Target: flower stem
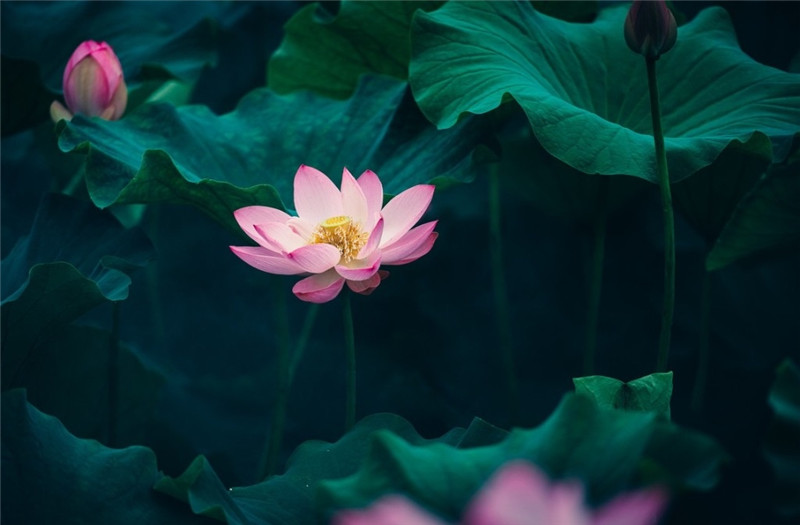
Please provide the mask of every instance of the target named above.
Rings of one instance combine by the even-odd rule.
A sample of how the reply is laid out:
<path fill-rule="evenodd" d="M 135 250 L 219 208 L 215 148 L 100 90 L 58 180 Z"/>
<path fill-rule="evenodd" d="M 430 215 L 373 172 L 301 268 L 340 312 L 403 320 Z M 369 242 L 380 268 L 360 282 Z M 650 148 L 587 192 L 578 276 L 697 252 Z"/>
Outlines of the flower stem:
<path fill-rule="evenodd" d="M 594 374 L 598 327 L 599 311 L 602 286 L 605 244 L 607 225 L 607 206 L 609 187 L 609 181 L 607 177 L 601 176 L 599 180 L 597 207 L 593 224 L 594 241 L 591 266 L 589 298 L 587 307 L 586 338 L 583 363 L 583 374 L 586 376 Z"/>
<path fill-rule="evenodd" d="M 161 299 L 161 290 L 159 273 L 161 268 L 159 260 L 154 260 L 149 263 L 146 269 L 147 291 L 151 323 L 154 332 L 155 342 L 159 348 L 164 342 L 166 332 Z M 160 206 L 157 205 L 148 207 L 147 214 L 148 225 L 147 232 L 154 246 L 158 249 L 161 237 L 160 232 L 162 223 L 161 216 L 162 212 Z"/>
<path fill-rule="evenodd" d="M 289 385 L 292 383 L 297 369 L 307 346 L 311 331 L 314 325 L 317 314 L 319 310 L 319 304 L 315 303 L 310 303 L 303 324 L 300 335 L 297 340 L 294 351 L 291 358 L 289 378 Z"/>
<path fill-rule="evenodd" d="M 273 281 L 274 307 L 276 328 L 277 358 L 277 390 L 272 412 L 272 416 L 266 452 L 262 457 L 259 467 L 257 479 L 262 480 L 268 476 L 274 474 L 283 439 L 288 400 L 290 381 L 289 332 L 289 326 L 288 311 L 283 287 Z"/>
<path fill-rule="evenodd" d="M 260 463 L 257 479 L 262 480 L 277 472 L 277 463 L 285 431 L 285 422 L 288 409 L 288 397 L 295 374 L 297 368 L 305 351 L 319 308 L 319 304 L 310 304 L 299 336 L 290 357 L 288 350 L 292 347 L 289 343 L 289 321 L 286 306 L 285 297 L 282 293 L 275 301 L 282 300 L 282 304 L 276 302 L 277 320 L 279 325 L 278 358 L 278 390 L 273 410 L 269 436 L 265 452 Z"/>
<path fill-rule="evenodd" d="M 119 300 L 112 302 L 112 313 L 111 330 L 109 340 L 109 349 L 107 375 L 108 383 L 108 398 L 107 445 L 112 448 L 116 446 L 117 438 L 117 416 L 119 392 L 119 355 L 120 351 L 119 344 L 120 306 Z"/>
<path fill-rule="evenodd" d="M 711 295 L 712 284 L 711 283 L 711 273 L 705 269 L 702 283 L 700 325 L 699 350 L 698 364 L 692 396 L 691 403 L 691 408 L 696 412 L 700 412 L 703 406 L 705 387 L 707 380 L 710 357 L 710 317 Z"/>
<path fill-rule="evenodd" d="M 658 88 L 656 78 L 656 60 L 651 58 L 645 58 L 647 70 L 651 110 L 659 186 L 661 195 L 664 226 L 665 260 L 664 271 L 664 293 L 658 357 L 656 368 L 656 372 L 662 372 L 667 370 L 674 306 L 675 284 L 675 244 L 674 221 L 670 185 L 664 139 L 661 123 L 661 114 Z"/>
<path fill-rule="evenodd" d="M 518 384 L 515 371 L 513 343 L 508 299 L 504 269 L 501 222 L 500 185 L 499 167 L 495 164 L 490 168 L 489 187 L 489 195 L 490 245 L 492 280 L 493 285 L 496 319 L 501 357 L 506 377 L 506 393 L 508 398 L 509 418 L 510 427 L 516 422 L 519 410 L 518 393 Z"/>
<path fill-rule="evenodd" d="M 345 430 L 348 431 L 353 427 L 355 420 L 356 386 L 356 363 L 353 318 L 350 293 L 345 291 L 343 299 L 343 314 L 345 338 L 346 360 L 346 405 Z"/>

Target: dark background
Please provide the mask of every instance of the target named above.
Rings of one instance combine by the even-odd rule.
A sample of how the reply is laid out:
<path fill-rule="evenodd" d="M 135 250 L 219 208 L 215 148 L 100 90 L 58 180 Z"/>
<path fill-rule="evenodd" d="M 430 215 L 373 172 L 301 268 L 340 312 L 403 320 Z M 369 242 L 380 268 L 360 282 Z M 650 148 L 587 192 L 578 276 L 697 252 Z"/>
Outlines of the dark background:
<path fill-rule="evenodd" d="M 155 420 L 147 428 L 145 444 L 153 448 L 165 473 L 179 475 L 196 454 L 206 454 L 227 487 L 252 484 L 268 430 L 270 407 L 275 393 L 276 301 L 286 301 L 293 339 L 299 331 L 308 306 L 290 295 L 295 278 L 269 276 L 246 266 L 227 249 L 242 240 L 190 207 L 152 205 L 143 222 L 158 254 L 151 267 L 135 276 L 129 299 L 122 304 L 121 339 L 167 377 Z M 353 296 L 358 369 L 358 418 L 374 412 L 394 412 L 409 420 L 424 437 L 437 436 L 478 416 L 503 427 L 509 420 L 493 302 L 489 261 L 488 181 L 485 175 L 471 184 L 439 190 L 426 217 L 439 219 L 439 238 L 431 254 L 408 266 L 391 268 L 392 276 L 370 297 Z M 669 369 L 674 370 L 673 421 L 713 435 L 733 458 L 714 493 L 684 496 L 671 511 L 674 523 L 768 523 L 771 473 L 760 452 L 771 416 L 766 401 L 776 365 L 786 357 L 800 355 L 800 256 L 797 251 L 741 262 L 713 274 L 710 376 L 702 412 L 688 408 L 696 367 L 705 242 L 677 215 L 677 298 Z M 521 409 L 516 425 L 534 427 L 550 414 L 563 394 L 572 390 L 571 378 L 581 375 L 591 231 L 587 226 L 542 214 L 509 179 L 502 179 L 502 222 L 505 263 L 517 373 L 520 381 Z M 655 366 L 661 306 L 663 251 L 659 194 L 655 186 L 643 185 L 640 194 L 609 218 L 599 328 L 597 373 L 628 381 L 651 372 Z M 291 391 L 283 459 L 303 440 L 337 440 L 344 428 L 344 343 L 340 298 L 322 306 Z M 303 2 L 250 3 L 231 4 L 220 38 L 218 65 L 203 72 L 191 100 L 223 113 L 232 110 L 242 95 L 264 84 L 267 59 L 282 39 L 281 26 Z M 800 48 L 800 2 L 675 2 L 688 19 L 709 5 L 723 5 L 731 14 L 742 49 L 759 62 L 788 71 Z M 30 228 L 39 199 L 51 176 L 45 159 L 25 153 L 43 128 L 2 138 L 2 255 Z M 111 308 L 102 307 L 78 322 L 107 327 Z"/>

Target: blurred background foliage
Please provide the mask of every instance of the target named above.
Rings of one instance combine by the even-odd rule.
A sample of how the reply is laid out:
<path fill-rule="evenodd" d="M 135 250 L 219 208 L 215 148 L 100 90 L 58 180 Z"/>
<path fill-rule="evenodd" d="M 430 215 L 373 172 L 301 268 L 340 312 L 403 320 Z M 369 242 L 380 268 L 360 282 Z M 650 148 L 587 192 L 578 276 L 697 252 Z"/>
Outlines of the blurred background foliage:
<path fill-rule="evenodd" d="M 3 3 L 2 8 L 2 147 L 0 224 L 2 228 L 3 519 L 44 523 L 67 514 L 100 522 L 194 523 L 204 520 L 189 512 L 233 522 L 299 523 L 327 517 L 332 508 L 368 501 L 372 481 L 397 477 L 385 468 L 448 447 L 441 457 L 467 469 L 475 460 L 483 469 L 517 453 L 541 461 L 553 476 L 581 473 L 597 501 L 632 484 L 672 477 L 678 492 L 666 520 L 671 523 L 791 522 L 798 510 L 785 495 L 798 485 L 796 454 L 784 428 L 796 431 L 796 369 L 784 364 L 773 388 L 777 366 L 787 357 L 800 358 L 800 232 L 798 140 L 788 141 L 786 158 L 773 164 L 773 144 L 765 133 L 729 143 L 713 163 L 675 185 L 678 278 L 669 382 L 651 387 L 659 395 L 626 404 L 651 412 L 604 412 L 573 392 L 572 378 L 583 375 L 592 259 L 601 222 L 605 245 L 594 372 L 627 382 L 653 372 L 661 304 L 663 252 L 658 187 L 637 177 L 588 176 L 549 154 L 533 135 L 522 106 L 513 101 L 441 132 L 425 119 L 407 86 L 413 7 L 435 12 L 442 2 L 372 4 L 287 2 L 129 2 Z M 358 359 L 358 418 L 369 416 L 344 437 L 344 336 L 337 302 L 321 306 L 291 389 L 278 477 L 256 484 L 275 395 L 276 348 L 287 335 L 294 345 L 310 307 L 291 296 L 292 279 L 262 274 L 236 260 L 227 247 L 242 242 L 227 213 L 246 203 L 291 207 L 291 179 L 299 163 L 317 166 L 338 181 L 341 168 L 376 170 L 389 194 L 429 180 L 439 187 L 427 217 L 439 219 L 437 244 L 428 256 L 398 269 L 372 296 L 353 299 Z M 71 124 L 49 122 L 47 108 L 60 94 L 61 71 L 75 45 L 86 39 L 107 40 L 119 54 L 131 92 L 127 116 L 116 124 L 77 117 Z M 800 5 L 787 2 L 674 2 L 680 20 L 690 21 L 705 7 L 720 4 L 729 12 L 742 51 L 765 66 L 798 72 Z M 580 414 L 589 437 L 628 428 L 629 474 L 603 488 L 602 462 L 589 451 L 549 464 L 545 421 L 562 421 L 572 432 Z M 520 409 L 509 403 L 492 285 L 491 170 L 499 174 L 500 227 Z M 568 20 L 589 22 L 606 2 L 532 2 L 536 10 Z M 91 494 L 112 494 L 117 488 L 135 496 L 129 508 L 106 508 L 89 517 L 77 502 Z M 109 341 L 120 341 L 116 425 L 107 418 Z M 321 512 L 305 484 L 355 474 L 355 478 L 320 485 Z M 608 389 L 594 400 L 614 399 L 621 386 L 586 383 L 577 390 Z M 289 464 L 290 453 L 308 439 L 335 443 L 337 461 L 321 461 L 327 442 L 304 443 Z M 714 470 L 727 458 L 719 481 L 695 477 L 698 467 Z M 702 354 L 709 363 L 700 396 L 695 381 Z M 283 500 L 297 497 L 289 514 L 262 502 Z M 95 439 L 108 446 L 145 445 L 117 452 L 74 437 Z M 463 500 L 482 480 L 464 476 Z M 382 465 L 368 444 L 397 457 Z M 655 417 L 669 399 L 672 425 Z M 460 502 L 430 501 L 444 515 Z M 405 490 L 424 499 L 427 488 L 409 484 Z M 46 506 L 34 494 L 63 494 Z M 687 445 L 665 458 L 666 443 Z M 484 444 L 484 457 L 463 451 Z"/>

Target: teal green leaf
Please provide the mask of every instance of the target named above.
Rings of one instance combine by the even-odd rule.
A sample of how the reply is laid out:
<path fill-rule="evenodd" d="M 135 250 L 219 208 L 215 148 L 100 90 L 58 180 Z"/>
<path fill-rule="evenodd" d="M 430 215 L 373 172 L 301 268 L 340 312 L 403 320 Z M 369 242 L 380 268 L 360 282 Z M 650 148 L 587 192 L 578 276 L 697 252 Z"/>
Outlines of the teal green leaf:
<path fill-rule="evenodd" d="M 549 153 L 578 170 L 591 174 L 630 175 L 657 182 L 645 65 L 643 58 L 627 49 L 622 30 L 628 6 L 609 7 L 601 12 L 591 24 L 568 23 L 536 12 L 527 2 L 451 2 L 431 13 L 417 12 L 412 23 L 412 56 L 409 79 L 414 96 L 425 115 L 441 129 L 452 127 L 464 113 L 484 114 L 513 98 L 523 109 L 537 138 Z M 677 45 L 656 63 L 670 176 L 676 183 L 711 163 L 732 140 L 747 141 L 756 130 L 770 137 L 778 161 L 786 155 L 792 135 L 800 129 L 800 76 L 759 65 L 739 49 L 729 17 L 722 8 L 709 8 L 679 30 Z"/>
<path fill-rule="evenodd" d="M 713 440 L 698 433 L 677 427 L 657 417 L 655 412 L 626 411 L 603 408 L 585 396 L 568 395 L 550 417 L 538 427 L 530 430 L 515 429 L 502 441 L 492 445 L 461 450 L 441 443 L 415 444 L 389 432 L 381 431 L 373 436 L 368 455 L 359 471 L 350 477 L 321 483 L 320 509 L 328 514 L 335 509 L 360 507 L 389 492 L 400 492 L 449 519 L 456 519 L 468 501 L 496 468 L 513 459 L 525 459 L 541 467 L 553 478 L 580 478 L 586 486 L 591 501 L 600 502 L 643 481 L 669 484 L 674 488 L 704 489 L 715 483 L 719 466 L 725 455 Z"/>
<path fill-rule="evenodd" d="M 675 207 L 705 239 L 709 246 L 715 241 L 740 201 L 753 187 L 772 161 L 772 148 L 769 139 L 761 133 L 754 133 L 748 141 L 744 143 L 734 140 L 724 149 L 713 163 L 703 168 L 693 175 L 672 186 L 672 196 Z"/>
<path fill-rule="evenodd" d="M 163 477 L 154 485 L 154 489 L 188 503 L 196 514 L 216 519 L 230 524 L 239 523 L 247 523 L 248 519 L 242 513 L 233 501 L 228 491 L 217 476 L 213 469 L 204 456 L 198 456 L 178 478 Z M 230 515 L 230 519 L 225 518 Z"/>
<path fill-rule="evenodd" d="M 31 402 L 47 413 L 58 417 L 74 436 L 107 440 L 108 418 L 108 377 L 110 333 L 106 330 L 83 326 L 65 326 L 52 331 L 49 340 L 35 347 L 27 356 L 24 366 L 12 377 L 3 369 L 3 390 L 24 387 Z M 153 416 L 165 378 L 162 374 L 144 364 L 137 353 L 123 344 L 120 348 L 117 362 L 118 392 L 116 434 L 115 446 L 143 442 L 148 425 L 153 420 Z"/>
<path fill-rule="evenodd" d="M 140 446 L 118 449 L 108 448 L 93 440 L 79 439 L 71 435 L 57 419 L 41 412 L 27 402 L 24 390 L 13 390 L 2 394 L 2 474 L 3 496 L 2 518 L 4 523 L 66 523 L 136 525 L 144 524 L 182 525 L 206 523 L 166 498 L 160 497 L 151 488 L 159 476 L 155 457 L 151 450 Z"/>
<path fill-rule="evenodd" d="M 266 89 L 256 90 L 244 98 L 234 112 L 219 117 L 203 106 L 146 105 L 117 123 L 78 117 L 60 127 L 59 145 L 63 151 L 76 151 L 86 154 L 86 184 L 93 202 L 102 208 L 113 204 L 167 202 L 192 204 L 222 224 L 239 231 L 231 213 L 239 207 L 255 204 L 283 208 L 292 203 L 293 176 L 300 164 L 312 165 L 337 180 L 345 166 L 357 174 L 369 168 L 378 173 L 388 194 L 399 192 L 411 185 L 436 180 L 468 181 L 474 176 L 471 168 L 473 151 L 483 139 L 483 132 L 476 122 L 465 122 L 457 129 L 441 133 L 427 123 L 406 94 L 406 83 L 386 77 L 364 77 L 352 98 L 340 102 L 307 92 L 279 96 Z"/>
<path fill-rule="evenodd" d="M 706 259 L 706 269 L 712 272 L 744 258 L 768 253 L 800 249 L 800 162 L 795 161 L 785 164 L 772 166 L 749 193 L 741 200 L 722 230 Z"/>
<path fill-rule="evenodd" d="M 10 387 L 23 364 L 31 358 L 31 352 L 52 337 L 58 327 L 69 323 L 102 303 L 126 299 L 132 273 L 146 264 L 152 254 L 152 245 L 140 229 L 126 230 L 110 215 L 97 209 L 89 203 L 54 193 L 42 201 L 30 234 L 18 242 L 9 254 L 3 259 L 0 274 L 3 295 L 1 304 L 3 362 L 2 379 L 5 387 Z"/>
<path fill-rule="evenodd" d="M 220 14 L 224 6 L 209 1 L 189 10 L 179 3 L 169 2 L 154 4 L 148 9 L 123 2 L 62 2 L 58 3 L 21 2 L 4 4 L 2 10 L 2 88 L 3 136 L 20 131 L 48 118 L 50 102 L 56 99 L 61 91 L 63 70 L 73 50 L 84 40 L 108 41 L 121 61 L 129 90 L 129 109 L 135 107 L 167 80 L 178 79 L 189 82 L 195 81 L 204 68 L 216 61 L 216 26 L 210 18 Z M 35 99 L 28 100 L 31 93 L 38 93 Z M 20 99 L 25 101 L 26 107 L 20 107 Z"/>
<path fill-rule="evenodd" d="M 431 10 L 441 5 L 441 1 L 405 2 L 360 1 L 343 0 L 335 17 L 319 4 L 308 5 L 296 13 L 284 26 L 285 39 L 269 61 L 268 86 L 278 94 L 301 90 L 309 90 L 337 99 L 348 98 L 355 90 L 362 74 L 379 74 L 407 80 L 410 55 L 410 23 L 416 9 Z"/>
<path fill-rule="evenodd" d="M 697 432 L 688 432 L 680 426 L 668 424 L 659 428 L 659 432 L 653 434 L 646 447 L 639 468 L 639 477 L 645 483 L 654 483 L 700 491 L 711 491 L 719 482 L 721 466 L 731 461 L 730 456 L 722 450 L 717 442 L 705 435 Z"/>
<path fill-rule="evenodd" d="M 38 264 L 31 268 L 29 277 L 19 294 L 4 302 L 0 308 L 0 317 L 2 321 L 2 341 L 3 355 L 2 382 L 6 385 L 13 385 L 19 373 L 33 351 L 52 336 L 58 327 L 70 323 L 80 316 L 107 301 L 96 282 L 86 277 L 71 264 L 64 262 Z M 130 282 L 124 275 L 117 272 L 113 274 L 124 287 Z"/>
<path fill-rule="evenodd" d="M 387 432 L 394 436 L 400 436 L 408 442 L 420 445 L 436 442 L 463 449 L 488 445 L 502 440 L 506 435 L 504 431 L 476 418 L 467 429 L 456 428 L 435 440 L 427 440 L 420 437 L 409 423 L 400 417 L 392 414 L 375 414 L 363 419 L 337 442 L 309 441 L 300 445 L 290 457 L 286 472 L 249 487 L 235 487 L 229 491 L 224 487 L 205 458 L 200 457 L 178 478 L 165 477 L 156 484 L 156 489 L 188 503 L 194 512 L 224 519 L 230 524 L 261 523 L 292 525 L 316 522 L 316 491 L 321 481 L 342 478 L 356 472 L 366 456 L 369 443 L 376 432 Z"/>
<path fill-rule="evenodd" d="M 769 404 L 774 414 L 774 419 L 765 442 L 765 455 L 775 475 L 774 502 L 777 511 L 786 516 L 800 517 L 800 501 L 797 497 L 800 492 L 800 368 L 791 360 L 787 359 L 778 368 L 775 380 L 769 393 Z"/>
<path fill-rule="evenodd" d="M 130 282 L 129 275 L 136 270 L 145 266 L 153 254 L 153 246 L 140 228 L 124 229 L 114 217 L 95 208 L 90 203 L 60 194 L 48 194 L 41 202 L 30 234 L 17 243 L 12 250 L 2 261 L 2 284 L 3 304 L 16 299 L 24 290 L 29 271 L 35 264 L 61 261 L 69 263 L 91 280 L 97 283 L 99 290 L 108 301 L 117 301 L 126 299 Z"/>
<path fill-rule="evenodd" d="M 663 416 L 665 420 L 670 420 L 670 403 L 673 386 L 672 382 L 673 372 L 651 374 L 628 382 L 624 382 L 617 379 L 603 376 L 592 376 L 573 378 L 576 394 L 590 397 L 599 407 L 638 411 L 651 411 Z"/>

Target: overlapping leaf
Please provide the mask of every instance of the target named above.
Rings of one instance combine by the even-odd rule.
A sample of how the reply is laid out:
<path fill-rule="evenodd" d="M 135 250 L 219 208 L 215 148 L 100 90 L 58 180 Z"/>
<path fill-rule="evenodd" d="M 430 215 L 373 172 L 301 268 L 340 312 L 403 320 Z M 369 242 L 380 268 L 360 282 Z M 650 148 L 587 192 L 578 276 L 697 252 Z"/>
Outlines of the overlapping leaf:
<path fill-rule="evenodd" d="M 298 12 L 284 27 L 285 37 L 280 47 L 271 58 L 269 65 L 268 84 L 277 94 L 306 89 L 334 98 L 346 98 L 355 92 L 360 75 L 374 73 L 391 76 L 403 80 L 407 79 L 410 50 L 409 28 L 413 14 L 418 9 L 431 10 L 441 5 L 441 1 L 407 2 L 351 1 L 345 0 L 341 4 L 335 17 L 318 4 L 309 5 Z"/>
<path fill-rule="evenodd" d="M 69 263 L 86 276 L 97 283 L 101 292 L 108 300 L 117 301 L 127 298 L 127 281 L 119 274 L 127 274 L 145 264 L 152 255 L 152 247 L 142 230 L 137 228 L 126 230 L 110 214 L 99 211 L 89 203 L 60 194 L 49 194 L 42 200 L 30 234 L 19 242 L 2 262 L 3 303 L 12 301 L 23 292 L 29 269 L 38 264 L 60 261 Z"/>
<path fill-rule="evenodd" d="M 337 101 L 306 92 L 281 96 L 265 89 L 254 91 L 242 100 L 234 112 L 218 117 L 202 106 L 173 107 L 166 105 L 148 105 L 117 123 L 77 117 L 60 129 L 59 143 L 62 150 L 86 152 L 86 182 L 92 200 L 101 208 L 117 203 L 175 202 L 192 204 L 237 231 L 231 212 L 240 207 L 256 203 L 281 208 L 292 202 L 292 181 L 299 164 L 311 165 L 337 178 L 345 166 L 356 174 L 368 168 L 380 174 L 386 193 L 396 193 L 411 185 L 434 180 L 470 180 L 472 152 L 482 139 L 482 130 L 473 122 L 465 122 L 456 130 L 437 132 L 415 109 L 412 101 L 403 99 L 407 84 L 387 77 L 364 77 L 355 94 L 349 100 Z"/>
<path fill-rule="evenodd" d="M 279 94 L 306 89 L 335 98 L 347 98 L 356 89 L 359 77 L 365 74 L 382 74 L 405 80 L 408 76 L 411 46 L 410 29 L 413 16 L 417 10 L 431 12 L 445 3 L 439 0 L 392 2 L 365 0 L 343 0 L 335 16 L 320 4 L 312 4 L 297 12 L 284 28 L 285 37 L 280 47 L 272 56 L 269 63 L 268 86 Z M 598 9 L 595 1 L 568 2 L 544 0 L 533 2 L 537 9 L 552 16 L 573 21 L 589 21 Z"/>
<path fill-rule="evenodd" d="M 434 442 L 445 443 L 450 447 L 467 448 L 491 444 L 505 437 L 505 432 L 476 418 L 468 429 L 456 428 L 436 440 L 426 440 L 419 436 L 410 424 L 399 416 L 388 414 L 376 414 L 362 420 L 336 443 L 310 441 L 301 445 L 291 457 L 285 474 L 272 477 L 256 485 L 227 490 L 204 458 L 199 456 L 179 478 L 164 478 L 157 483 L 156 489 L 188 502 L 194 512 L 226 520 L 230 524 L 259 523 L 297 525 L 316 522 L 316 491 L 321 481 L 342 478 L 352 474 L 359 468 L 367 452 L 367 446 L 375 432 L 386 432 L 410 443 L 421 445 Z"/>
<path fill-rule="evenodd" d="M 744 195 L 751 191 L 772 160 L 772 149 L 769 139 L 761 133 L 754 133 L 748 142 L 733 141 L 724 149 L 713 163 L 700 170 L 692 176 L 672 186 L 672 195 L 675 206 L 710 245 L 715 241 Z"/>
<path fill-rule="evenodd" d="M 494 445 L 462 450 L 442 444 L 416 445 L 388 432 L 379 432 L 374 435 L 367 458 L 359 471 L 346 479 L 322 483 L 321 509 L 360 507 L 389 492 L 401 492 L 409 495 L 416 501 L 446 517 L 456 519 L 470 498 L 495 469 L 511 459 L 526 459 L 540 466 L 554 478 L 577 477 L 585 483 L 590 499 L 600 501 L 643 480 L 640 476 L 646 475 L 647 480 L 696 489 L 707 489 L 716 483 L 719 465 L 725 455 L 710 438 L 660 420 L 655 412 L 637 412 L 602 408 L 586 396 L 568 395 L 550 417 L 540 426 L 530 430 L 516 429 L 504 440 Z"/>
<path fill-rule="evenodd" d="M 120 301 L 127 297 L 131 273 L 145 264 L 152 254 L 152 246 L 140 229 L 125 230 L 114 218 L 85 202 L 54 193 L 43 200 L 30 235 L 20 241 L 2 262 L 2 310 L 3 382 L 10 386 L 8 374 L 15 373 L 33 349 L 50 337 L 58 326 L 68 323 L 100 304 L 109 301 Z"/>
<path fill-rule="evenodd" d="M 441 129 L 454 125 L 463 113 L 485 113 L 497 108 L 510 94 L 523 108 L 538 140 L 550 154 L 586 173 L 632 175 L 656 182 L 650 111 L 644 60 L 626 47 L 622 29 L 628 6 L 603 9 L 592 24 L 574 24 L 538 14 L 527 2 L 451 2 L 432 13 L 416 13 L 412 26 L 412 57 L 409 82 L 421 110 Z M 677 45 L 656 63 L 671 180 L 679 181 L 711 163 L 732 140 L 746 142 L 756 130 L 771 138 L 777 160 L 786 156 L 791 138 L 800 128 L 800 76 L 757 64 L 739 49 L 728 15 L 719 7 L 701 12 L 693 21 L 679 28 Z"/>
<path fill-rule="evenodd" d="M 151 487 L 159 477 L 154 453 L 143 447 L 131 447 L 123 449 L 110 449 L 93 440 L 78 439 L 71 435 L 57 419 L 41 412 L 27 402 L 24 390 L 12 390 L 2 395 L 2 475 L 3 493 L 2 522 L 7 523 L 36 523 L 137 524 L 172 525 L 213 523 L 193 515 L 174 502 L 155 493 Z"/>
<path fill-rule="evenodd" d="M 738 260 L 758 254 L 784 250 L 796 250 L 800 248 L 800 161 L 794 160 L 781 165 L 773 165 L 736 207 L 718 237 L 706 259 L 706 268 L 710 271 L 722 268 Z"/>

